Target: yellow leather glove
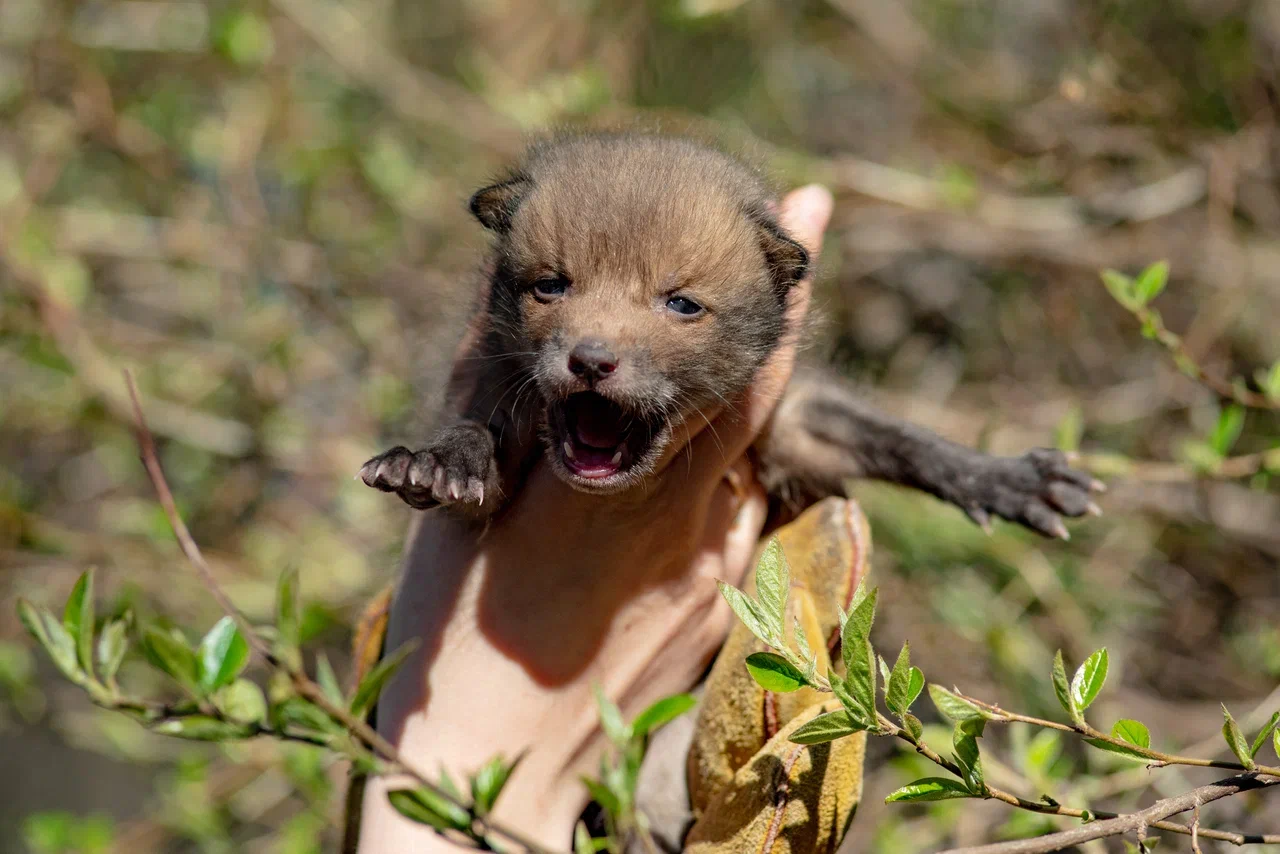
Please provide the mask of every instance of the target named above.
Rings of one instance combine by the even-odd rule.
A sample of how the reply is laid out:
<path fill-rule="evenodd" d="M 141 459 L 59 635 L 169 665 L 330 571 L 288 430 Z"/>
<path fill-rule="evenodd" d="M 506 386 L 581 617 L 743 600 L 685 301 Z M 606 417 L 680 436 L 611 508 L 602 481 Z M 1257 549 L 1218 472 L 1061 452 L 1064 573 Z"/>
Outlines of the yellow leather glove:
<path fill-rule="evenodd" d="M 821 745 L 801 746 L 787 740 L 791 732 L 819 714 L 840 708 L 836 699 L 806 688 L 786 695 L 765 691 L 751 678 L 743 662 L 748 655 L 766 648 L 740 623 L 732 631 L 707 680 L 688 758 L 688 783 L 694 823 L 685 841 L 685 854 L 806 854 L 835 851 L 843 837 L 861 794 L 865 732 Z M 832 498 L 819 503 L 777 532 L 789 565 L 791 581 L 786 626 L 798 618 L 808 638 L 827 638 L 825 646 L 815 643 L 820 672 L 825 672 L 837 655 L 839 640 L 837 604 L 846 608 L 869 567 L 870 537 L 866 519 L 854 501 Z"/>

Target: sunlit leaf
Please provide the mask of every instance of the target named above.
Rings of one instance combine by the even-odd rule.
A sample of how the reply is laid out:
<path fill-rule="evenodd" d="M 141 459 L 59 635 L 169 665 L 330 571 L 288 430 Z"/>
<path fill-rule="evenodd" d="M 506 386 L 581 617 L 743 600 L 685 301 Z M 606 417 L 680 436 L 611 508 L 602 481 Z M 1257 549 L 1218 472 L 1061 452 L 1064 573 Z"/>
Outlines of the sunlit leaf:
<path fill-rule="evenodd" d="M 932 701 L 940 713 L 945 717 L 955 722 L 984 717 L 983 713 L 978 707 L 950 691 L 935 683 L 931 683 L 928 688 Z"/>
<path fill-rule="evenodd" d="M 467 811 L 426 788 L 406 789 L 389 790 L 387 797 L 392 805 L 399 813 L 412 821 L 441 830 L 464 830 L 470 827 L 471 819 Z"/>
<path fill-rule="evenodd" d="M 316 658 L 316 668 L 317 682 L 328 700 L 338 706 L 344 705 L 346 701 L 333 668 L 325 654 L 321 651 Z"/>
<path fill-rule="evenodd" d="M 1073 721 L 1078 723 L 1083 719 L 1073 700 L 1065 671 L 1065 665 L 1061 650 L 1058 650 L 1054 659 L 1052 675 L 1053 686 L 1060 703 Z"/>
<path fill-rule="evenodd" d="M 756 637 L 770 646 L 773 639 L 768 627 L 768 620 L 763 614 L 758 604 L 739 590 L 731 585 L 718 581 L 718 586 L 721 593 L 739 619 Z"/>
<path fill-rule="evenodd" d="M 91 676 L 93 672 L 93 653 L 95 622 L 94 599 L 94 569 L 88 569 L 79 577 L 65 605 L 63 619 L 63 625 L 76 644 L 77 659 L 82 670 Z"/>
<path fill-rule="evenodd" d="M 606 813 L 612 816 L 617 816 L 621 809 L 621 803 L 617 795 L 601 782 L 584 776 L 582 781 L 591 797 Z"/>
<path fill-rule="evenodd" d="M 194 651 L 172 634 L 149 626 L 142 634 L 143 648 L 152 662 L 186 689 L 194 693 L 199 693 L 197 678 L 197 663 Z"/>
<path fill-rule="evenodd" d="M 910 705 L 911 670 L 909 644 L 905 642 L 889 676 L 886 692 L 886 704 L 895 714 L 901 714 L 907 711 Z"/>
<path fill-rule="evenodd" d="M 1231 404 L 1222 411 L 1216 423 L 1207 440 L 1207 444 L 1220 456 L 1225 457 L 1230 451 L 1239 437 L 1243 429 L 1245 418 L 1245 411 L 1243 407 L 1237 404 Z"/>
<path fill-rule="evenodd" d="M 797 728 L 788 738 L 793 743 L 809 745 L 829 742 L 867 729 L 867 727 L 856 721 L 844 709 L 821 714 Z"/>
<path fill-rule="evenodd" d="M 1150 732 L 1144 724 L 1135 720 L 1127 719 L 1121 719 L 1113 726 L 1111 734 L 1112 736 L 1144 749 L 1149 749 L 1151 742 Z"/>
<path fill-rule="evenodd" d="M 415 638 L 403 644 L 393 652 L 382 659 L 364 678 L 354 692 L 349 709 L 352 715 L 359 719 L 364 719 L 376 703 L 377 698 L 391 677 L 396 671 L 417 648 L 417 642 Z"/>
<path fill-rule="evenodd" d="M 789 568 L 779 539 L 775 536 L 769 540 L 756 567 L 755 581 L 761 614 L 764 618 L 766 626 L 772 637 L 780 637 L 783 632 L 785 608 L 789 590 Z"/>
<path fill-rule="evenodd" d="M 985 784 L 979 749 L 977 744 L 976 735 L 972 730 L 966 727 L 966 722 L 961 722 L 956 728 L 953 741 L 956 760 L 961 769 L 965 783 L 974 794 L 985 793 Z M 982 718 L 969 720 L 980 726 L 986 723 Z"/>
<path fill-rule="evenodd" d="M 212 692 L 234 681 L 245 667 L 249 658 L 249 647 L 232 617 L 224 615 L 201 640 L 197 653 L 198 683 L 203 691 Z"/>
<path fill-rule="evenodd" d="M 761 652 L 748 656 L 745 663 L 747 669 L 755 681 L 766 690 L 781 693 L 794 692 L 805 685 L 804 675 L 797 669 L 779 655 L 773 653 Z"/>
<path fill-rule="evenodd" d="M 1144 305 L 1161 293 L 1166 286 L 1169 272 L 1168 262 L 1160 261 L 1147 267 L 1137 278 L 1132 285 L 1131 291 L 1134 298 L 1140 305 Z"/>
<path fill-rule="evenodd" d="M 113 620 L 105 625 L 99 637 L 97 647 L 97 666 L 101 677 L 109 683 L 113 680 L 121 665 L 126 654 L 128 646 L 127 630 L 128 626 L 128 617 L 123 619 Z"/>
<path fill-rule="evenodd" d="M 48 609 L 38 608 L 24 599 L 18 601 L 18 611 L 20 619 L 26 629 L 41 645 L 61 672 L 68 678 L 77 684 L 84 684 L 86 677 L 78 663 L 76 640 L 68 633 L 64 625 Z"/>
<path fill-rule="evenodd" d="M 631 723 L 632 734 L 638 736 L 647 735 L 657 729 L 694 708 L 697 703 L 696 698 L 689 694 L 682 693 L 670 696 L 659 700 L 641 712 Z"/>
<path fill-rule="evenodd" d="M 913 738 L 919 741 L 923 735 L 923 726 L 920 720 L 910 713 L 904 713 L 902 717 L 903 726 Z"/>
<path fill-rule="evenodd" d="M 1106 648 L 1101 648 L 1093 653 L 1077 670 L 1070 686 L 1072 703 L 1081 713 L 1090 706 L 1104 685 L 1108 673 L 1109 659 Z"/>
<path fill-rule="evenodd" d="M 1251 747 L 1250 754 L 1251 757 L 1256 757 L 1261 748 L 1268 738 L 1280 723 L 1280 711 L 1276 711 L 1271 717 L 1257 735 Z"/>
<path fill-rule="evenodd" d="M 502 790 L 519 761 L 507 762 L 503 756 L 496 756 L 488 761 L 474 776 L 471 781 L 471 789 L 474 808 L 478 815 L 485 816 L 492 810 Z"/>
<path fill-rule="evenodd" d="M 264 720 L 267 714 L 267 705 L 262 689 L 255 683 L 247 679 L 238 679 L 219 691 L 214 702 L 226 717 L 239 722 L 248 723 L 259 723 Z"/>
<path fill-rule="evenodd" d="M 1222 732 L 1225 740 L 1239 761 L 1247 768 L 1252 768 L 1254 764 L 1250 750 L 1250 746 L 1228 709 L 1223 705 L 1224 722 Z"/>
<path fill-rule="evenodd" d="M 886 803 L 903 802 L 921 802 L 974 797 L 960 781 L 944 778 L 922 778 L 902 787 L 890 794 L 886 799 Z"/>

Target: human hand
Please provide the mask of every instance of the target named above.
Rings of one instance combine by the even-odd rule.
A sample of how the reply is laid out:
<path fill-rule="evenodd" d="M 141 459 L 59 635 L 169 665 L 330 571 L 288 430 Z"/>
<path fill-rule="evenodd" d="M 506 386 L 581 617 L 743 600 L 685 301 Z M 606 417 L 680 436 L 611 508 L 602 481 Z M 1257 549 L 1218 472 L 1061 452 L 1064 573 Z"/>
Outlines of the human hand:
<path fill-rule="evenodd" d="M 602 743 L 591 686 L 597 684 L 630 715 L 662 696 L 691 688 L 723 642 L 732 616 L 716 590 L 715 579 L 741 584 L 764 527 L 767 505 L 745 453 L 766 424 L 790 377 L 811 284 L 807 279 L 792 289 L 788 310 L 790 335 L 761 368 L 747 393 L 731 407 L 689 426 L 647 488 L 613 496 L 587 495 L 573 490 L 543 465 L 536 465 L 503 513 L 481 533 L 438 511 L 422 514 L 410 536 L 403 576 L 389 619 L 387 649 L 416 638 L 420 645 L 380 697 L 377 728 L 420 768 L 448 767 L 458 775 L 474 770 L 494 753 L 526 754 L 500 800 L 495 818 L 552 848 L 565 848 L 586 797 L 577 775 L 594 771 Z M 400 818 L 385 800 L 386 781 L 373 781 L 367 789 L 360 846 L 361 852 L 453 850 L 428 829 Z M 829 192 L 808 186 L 785 197 L 780 212 L 785 227 L 816 256 L 833 205 Z"/>

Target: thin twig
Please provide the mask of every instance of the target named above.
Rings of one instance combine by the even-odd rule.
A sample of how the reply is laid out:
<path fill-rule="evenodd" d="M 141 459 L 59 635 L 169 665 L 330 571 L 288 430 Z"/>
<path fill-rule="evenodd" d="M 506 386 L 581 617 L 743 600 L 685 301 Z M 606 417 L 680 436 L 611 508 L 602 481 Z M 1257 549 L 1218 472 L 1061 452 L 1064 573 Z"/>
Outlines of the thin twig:
<path fill-rule="evenodd" d="M 1176 797 L 1164 799 L 1141 811 L 1122 816 L 1095 821 L 1078 828 L 1028 839 L 948 850 L 941 854 L 1044 854 L 1062 850 L 1094 840 L 1117 836 L 1156 826 L 1169 817 L 1211 802 L 1247 791 L 1280 785 L 1280 778 L 1243 775 L 1212 783 Z"/>
<path fill-rule="evenodd" d="M 126 371 L 125 379 L 134 408 L 137 437 L 142 461 L 181 548 L 203 584 L 226 614 L 233 618 L 249 645 L 271 668 L 287 674 L 295 691 L 342 725 L 365 746 L 391 767 L 387 770 L 400 772 L 412 777 L 421 786 L 472 815 L 473 826 L 478 833 L 500 836 L 534 854 L 551 853 L 519 832 L 473 814 L 471 808 L 435 784 L 428 776 L 405 759 L 395 747 L 365 722 L 331 701 L 320 687 L 301 670 L 281 660 L 243 614 L 223 592 L 179 513 L 159 462 L 153 438 L 147 428 L 132 376 Z"/>

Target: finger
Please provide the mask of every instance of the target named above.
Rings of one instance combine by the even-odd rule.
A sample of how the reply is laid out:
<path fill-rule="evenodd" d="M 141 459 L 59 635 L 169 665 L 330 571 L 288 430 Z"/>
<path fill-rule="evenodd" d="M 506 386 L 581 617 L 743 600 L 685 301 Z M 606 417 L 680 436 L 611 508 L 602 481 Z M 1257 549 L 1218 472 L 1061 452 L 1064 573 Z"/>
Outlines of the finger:
<path fill-rule="evenodd" d="M 721 564 L 717 572 L 718 579 L 740 587 L 749 569 L 768 514 L 768 501 L 766 491 L 756 478 L 752 465 L 746 458 L 740 458 L 730 470 L 738 477 L 736 486 L 727 478 L 721 481 L 713 493 L 701 536 L 702 549 L 715 555 Z"/>
<path fill-rule="evenodd" d="M 783 200 L 780 219 L 785 229 L 808 250 L 810 257 L 809 273 L 791 289 L 788 299 L 785 335 L 779 345 L 758 372 L 747 390 L 692 438 L 689 447 L 694 481 L 712 486 L 718 481 L 728 465 L 744 453 L 768 421 L 790 378 L 794 364 L 799 335 L 808 306 L 811 291 L 812 275 L 821 247 L 823 233 L 830 219 L 833 203 L 832 195 L 821 186 L 811 185 L 792 192 Z"/>

